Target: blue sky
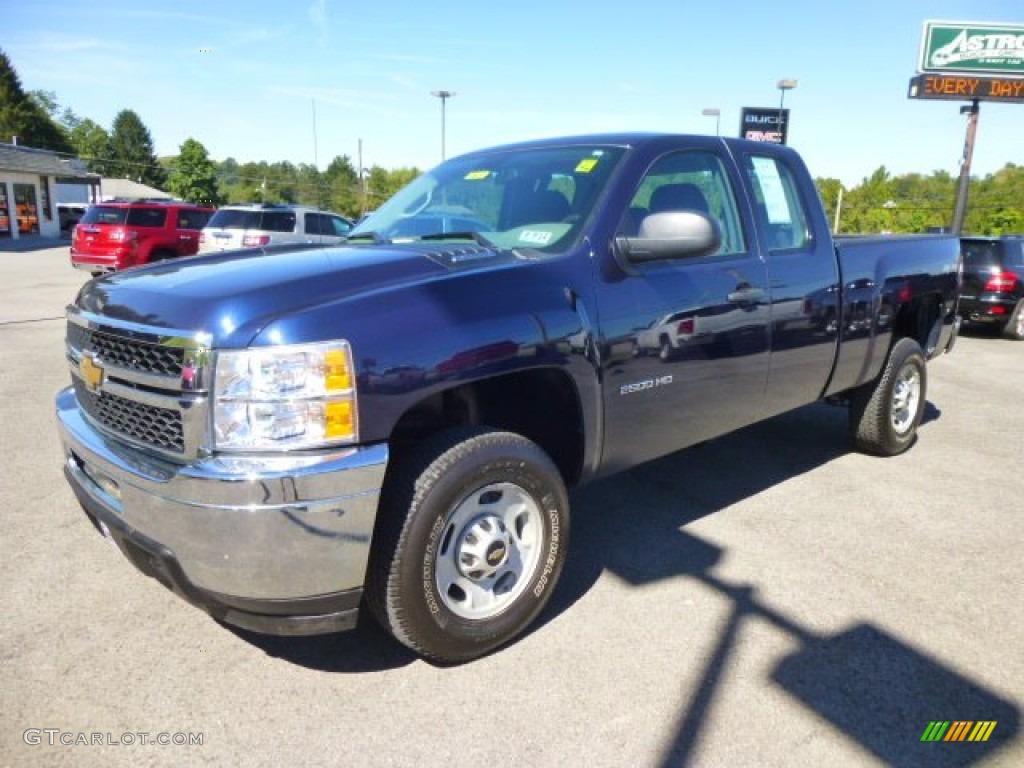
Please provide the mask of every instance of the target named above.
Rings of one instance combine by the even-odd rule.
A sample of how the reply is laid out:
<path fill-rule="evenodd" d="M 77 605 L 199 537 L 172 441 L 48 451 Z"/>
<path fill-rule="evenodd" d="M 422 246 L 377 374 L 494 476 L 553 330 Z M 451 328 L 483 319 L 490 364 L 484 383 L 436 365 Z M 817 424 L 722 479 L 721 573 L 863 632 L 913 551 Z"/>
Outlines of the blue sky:
<path fill-rule="evenodd" d="M 323 169 L 335 155 L 349 155 L 355 165 L 361 139 L 364 165 L 431 167 L 441 159 L 441 108 L 431 91 L 445 88 L 458 94 L 447 101 L 447 156 L 490 145 L 535 137 L 623 130 L 714 133 L 716 119 L 702 115 L 703 108 L 720 108 L 722 134 L 737 135 L 741 106 L 778 107 L 780 78 L 798 78 L 798 87 L 784 97 L 790 112 L 790 144 L 802 152 L 814 175 L 836 177 L 852 187 L 883 164 L 893 174 L 942 170 L 957 175 L 966 127 L 957 102 L 907 100 L 907 85 L 916 68 L 922 25 L 926 19 L 1024 22 L 1023 0 L 861 0 L 857 3 L 690 0 L 455 2 L 303 0 L 281 2 L 104 0 L 103 4 L 58 0 L 5 3 L 0 11 L 0 42 L 27 90 L 53 90 L 62 104 L 108 128 L 119 110 L 133 108 L 149 128 L 159 155 L 175 154 L 185 138 L 197 138 L 215 159 L 315 162 Z M 1024 166 L 1024 105 L 982 103 L 973 170 L 977 176 L 993 172 L 1009 162 Z"/>

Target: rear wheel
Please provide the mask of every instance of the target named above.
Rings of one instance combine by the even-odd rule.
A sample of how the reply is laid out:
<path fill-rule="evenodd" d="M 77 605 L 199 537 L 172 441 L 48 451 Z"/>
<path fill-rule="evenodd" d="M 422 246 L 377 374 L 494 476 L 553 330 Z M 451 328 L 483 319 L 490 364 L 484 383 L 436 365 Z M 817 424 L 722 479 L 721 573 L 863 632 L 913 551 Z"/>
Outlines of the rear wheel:
<path fill-rule="evenodd" d="M 896 455 L 906 450 L 912 443 L 924 412 L 927 380 L 925 357 L 918 343 L 911 338 L 901 338 L 891 349 L 882 373 L 876 380 L 855 390 L 852 394 L 850 406 L 850 430 L 856 447 L 865 452 L 886 456 Z"/>
<path fill-rule="evenodd" d="M 176 254 L 172 251 L 166 250 L 156 250 L 151 253 L 149 258 L 148 263 L 154 263 L 175 257 Z"/>
<path fill-rule="evenodd" d="M 418 447 L 390 470 L 383 490 L 367 585 L 368 604 L 380 623 L 401 642 L 423 656 L 445 662 L 466 661 L 489 652 L 519 635 L 533 620 L 547 602 L 564 563 L 568 531 L 568 496 L 556 467 L 536 444 L 517 434 L 477 428 L 460 428 L 441 433 Z"/>
<path fill-rule="evenodd" d="M 1024 340 L 1024 298 L 1017 305 L 1003 331 L 1004 335 L 1008 338 L 1015 340 Z"/>

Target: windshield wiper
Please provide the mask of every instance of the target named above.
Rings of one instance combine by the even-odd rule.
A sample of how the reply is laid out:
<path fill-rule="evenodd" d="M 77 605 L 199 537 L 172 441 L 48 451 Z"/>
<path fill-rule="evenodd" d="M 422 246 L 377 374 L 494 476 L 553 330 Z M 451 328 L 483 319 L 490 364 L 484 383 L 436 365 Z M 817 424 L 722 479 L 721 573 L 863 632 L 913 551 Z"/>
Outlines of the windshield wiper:
<path fill-rule="evenodd" d="M 368 231 L 346 236 L 346 242 L 349 242 L 359 240 L 370 240 L 374 243 L 381 243 L 388 242 L 388 240 L 382 237 L 378 232 L 372 231 Z"/>
<path fill-rule="evenodd" d="M 420 236 L 418 239 L 423 241 L 440 240 L 471 240 L 482 246 L 495 248 L 496 244 L 477 231 L 468 231 L 446 232 L 439 232 Z"/>

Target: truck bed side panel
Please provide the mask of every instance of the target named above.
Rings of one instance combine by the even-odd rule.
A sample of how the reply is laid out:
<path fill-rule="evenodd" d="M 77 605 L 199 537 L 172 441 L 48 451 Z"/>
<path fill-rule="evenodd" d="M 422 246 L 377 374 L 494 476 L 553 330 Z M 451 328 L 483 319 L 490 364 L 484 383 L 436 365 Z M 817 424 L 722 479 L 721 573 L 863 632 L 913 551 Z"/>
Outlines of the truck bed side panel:
<path fill-rule="evenodd" d="M 825 395 L 838 394 L 874 379 L 880 372 L 893 339 L 893 332 L 901 316 L 923 301 L 934 302 L 939 316 L 945 316 L 954 310 L 957 291 L 959 248 L 957 238 L 949 236 L 880 236 L 876 237 L 839 238 L 836 243 L 841 275 L 841 312 L 839 324 L 840 344 L 836 365 Z"/>

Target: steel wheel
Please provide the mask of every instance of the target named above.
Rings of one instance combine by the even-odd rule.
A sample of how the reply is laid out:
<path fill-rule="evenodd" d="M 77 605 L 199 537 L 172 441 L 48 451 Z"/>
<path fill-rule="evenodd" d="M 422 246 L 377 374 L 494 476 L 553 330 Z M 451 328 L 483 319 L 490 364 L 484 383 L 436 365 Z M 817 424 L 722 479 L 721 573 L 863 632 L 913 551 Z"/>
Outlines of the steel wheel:
<path fill-rule="evenodd" d="M 893 386 L 892 405 L 892 427 L 899 434 L 905 434 L 913 425 L 917 415 L 921 394 L 921 380 L 918 369 L 912 365 L 906 365 L 899 373 Z"/>
<path fill-rule="evenodd" d="M 487 619 L 500 613 L 520 595 L 532 578 L 539 564 L 543 534 L 540 510 L 533 498 L 522 488 L 512 483 L 492 483 L 472 492 L 455 507 L 446 524 L 436 562 L 435 581 L 438 593 L 444 605 L 455 614 L 465 619 Z"/>

